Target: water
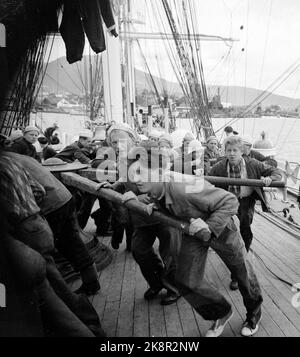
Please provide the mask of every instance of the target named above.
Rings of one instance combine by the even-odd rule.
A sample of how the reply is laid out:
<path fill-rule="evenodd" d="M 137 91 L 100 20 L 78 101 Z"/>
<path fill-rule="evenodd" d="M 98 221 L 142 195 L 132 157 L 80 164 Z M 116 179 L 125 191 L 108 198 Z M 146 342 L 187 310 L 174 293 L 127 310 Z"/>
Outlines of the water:
<path fill-rule="evenodd" d="M 285 160 L 295 162 L 300 162 L 300 118 L 263 117 L 259 118 L 247 118 L 241 119 L 233 124 L 229 124 L 232 119 L 216 118 L 212 118 L 213 126 L 215 131 L 227 125 L 231 125 L 240 135 L 251 135 L 254 141 L 260 139 L 261 132 L 265 131 L 267 134 L 267 138 L 272 141 L 276 148 L 277 153 L 275 158 L 279 161 L 284 162 Z M 182 119 L 178 123 L 178 127 L 186 129 L 190 129 L 189 119 Z M 218 139 L 224 139 L 224 135 L 222 138 L 223 130 L 217 133 Z"/>
<path fill-rule="evenodd" d="M 263 117 L 259 118 L 249 118 L 241 119 L 235 123 L 230 125 L 241 134 L 250 135 L 255 140 L 260 139 L 260 134 L 263 130 L 268 134 L 268 138 L 273 142 L 277 149 L 276 159 L 281 162 L 287 161 L 300 162 L 300 118 Z M 76 136 L 84 127 L 85 119 L 83 115 L 76 115 L 60 113 L 42 113 L 32 114 L 38 126 L 44 130 L 55 122 L 59 124 L 59 131 L 63 146 L 70 144 Z M 220 128 L 228 124 L 233 119 L 213 118 L 213 126 L 216 132 Z M 177 119 L 177 127 L 190 130 L 190 123 L 189 119 Z M 223 139 L 222 134 L 223 130 L 216 134 L 219 139 Z"/>
<path fill-rule="evenodd" d="M 58 150 L 70 144 L 76 140 L 78 135 L 80 131 L 85 128 L 85 119 L 84 115 L 76 115 L 61 113 L 49 113 L 39 112 L 35 114 L 32 114 L 31 118 L 36 122 L 36 125 L 44 131 L 46 128 L 51 127 L 53 123 L 57 123 L 59 127 L 58 131 L 61 144 Z"/>

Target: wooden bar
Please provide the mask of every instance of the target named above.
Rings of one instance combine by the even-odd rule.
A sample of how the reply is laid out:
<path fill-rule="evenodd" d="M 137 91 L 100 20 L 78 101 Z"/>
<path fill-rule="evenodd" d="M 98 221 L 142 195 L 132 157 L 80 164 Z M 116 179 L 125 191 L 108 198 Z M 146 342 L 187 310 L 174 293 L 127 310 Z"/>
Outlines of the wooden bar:
<path fill-rule="evenodd" d="M 215 185 L 217 184 L 224 185 L 246 186 L 257 187 L 266 187 L 262 180 L 246 179 L 236 179 L 224 177 L 205 176 L 205 180 Z M 97 178 L 97 169 L 88 168 L 90 169 L 80 170 L 80 176 L 90 179 L 90 180 L 99 182 Z M 282 181 L 273 181 L 269 187 L 273 187 L 282 188 L 286 187 L 286 183 Z M 116 172 L 108 169 L 107 174 L 107 178 L 112 177 L 110 176 L 116 175 Z M 100 177 L 104 175 L 104 170 L 99 170 Z"/>
<path fill-rule="evenodd" d="M 89 193 L 95 195 L 95 196 L 104 198 L 112 202 L 125 206 L 129 209 L 133 211 L 143 215 L 149 219 L 153 218 L 154 222 L 158 219 L 164 224 L 174 227 L 187 234 L 189 234 L 189 223 L 183 221 L 177 220 L 172 217 L 157 211 L 153 211 L 152 215 L 150 217 L 147 211 L 147 205 L 137 201 L 131 200 L 123 204 L 122 199 L 123 195 L 114 191 L 110 189 L 103 189 L 97 190 L 97 183 L 94 182 L 77 174 L 71 173 L 62 173 L 61 176 L 62 180 L 67 186 L 71 186 Z M 202 234 L 198 236 L 198 238 L 202 237 Z M 197 237 L 196 233 L 195 237 Z"/>
<path fill-rule="evenodd" d="M 272 182 L 270 186 L 265 186 L 262 180 L 248 179 L 236 179 L 230 178 L 209 176 L 205 176 L 205 180 L 213 184 L 228 185 L 241 186 L 262 187 L 271 187 L 284 188 L 285 186 L 285 182 L 280 181 L 276 181 Z"/>

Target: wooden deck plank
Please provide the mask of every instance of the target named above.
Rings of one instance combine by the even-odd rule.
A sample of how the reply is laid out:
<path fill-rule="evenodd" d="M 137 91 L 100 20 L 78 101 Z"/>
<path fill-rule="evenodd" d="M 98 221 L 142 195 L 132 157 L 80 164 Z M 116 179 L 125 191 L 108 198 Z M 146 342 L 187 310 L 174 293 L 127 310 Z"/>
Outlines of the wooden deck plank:
<path fill-rule="evenodd" d="M 167 337 L 183 337 L 184 335 L 181 323 L 181 321 L 178 308 L 177 303 L 168 306 L 164 306 L 163 308 L 164 312 L 166 327 L 166 331 Z"/>
<path fill-rule="evenodd" d="M 262 259 L 267 268 L 271 270 L 275 274 L 282 279 L 283 279 L 292 284 L 300 280 L 300 276 L 296 275 L 291 271 L 283 264 L 276 259 L 269 251 L 265 249 L 256 242 L 254 242 L 253 245 L 254 252 Z M 286 292 L 285 293 L 288 297 L 292 288 L 280 281 L 276 278 L 281 287 L 282 292 Z M 265 268 L 266 272 L 270 275 L 275 278 L 270 271 Z M 256 257 L 257 261 L 262 265 L 264 264 Z"/>
<path fill-rule="evenodd" d="M 217 288 L 220 293 L 230 302 L 230 299 L 224 286 L 216 273 L 215 268 L 214 270 L 212 261 L 215 260 L 215 255 L 213 251 L 212 254 L 209 254 L 209 259 L 208 259 L 206 268 L 208 272 L 210 279 Z M 235 317 L 236 313 L 234 304 L 232 306 L 234 313 L 233 317 L 225 327 L 224 331 L 222 335 L 222 336 L 227 337 L 235 337 L 236 335 L 236 321 Z"/>
<path fill-rule="evenodd" d="M 143 296 L 148 287 L 147 283 L 142 274 L 139 267 L 136 265 L 135 276 L 135 288 L 134 315 L 133 320 L 134 318 L 134 322 L 133 337 L 149 337 L 150 335 L 149 307 L 147 302 Z"/>
<path fill-rule="evenodd" d="M 118 320 L 117 333 L 117 337 L 131 337 L 133 334 L 133 320 L 134 305 L 135 295 L 134 291 L 135 283 L 135 275 L 136 263 L 132 258 L 130 253 L 126 252 L 126 260 L 125 267 L 124 276 L 122 284 L 122 288 L 120 308 Z M 120 246 L 125 248 L 125 245 Z"/>
<path fill-rule="evenodd" d="M 275 255 L 281 261 L 296 273 L 299 272 L 300 258 L 300 243 L 292 236 L 286 232 L 277 227 L 271 223 L 269 225 L 263 224 L 260 220 L 256 220 L 255 224 L 253 226 L 253 231 L 255 236 L 257 240 Z"/>
<path fill-rule="evenodd" d="M 276 257 L 278 261 L 283 263 L 296 273 L 297 273 L 300 262 L 299 255 L 300 257 L 300 249 L 292 248 L 294 252 L 288 252 L 288 244 L 284 241 L 287 240 L 291 237 L 287 234 L 289 233 L 282 232 L 281 238 L 282 242 L 278 242 L 278 239 L 274 233 L 272 239 L 273 240 L 269 240 L 268 235 L 272 233 L 261 230 L 259 234 L 255 228 L 254 230 L 254 234 L 256 237 L 258 242 L 271 252 Z"/>
<path fill-rule="evenodd" d="M 162 305 L 160 305 L 160 301 L 161 295 L 159 297 L 153 300 L 149 301 L 149 310 L 150 332 L 150 336 L 153 337 L 167 337 L 166 326 L 164 312 Z"/>
<path fill-rule="evenodd" d="M 209 328 L 212 326 L 213 321 L 204 320 L 194 309 L 194 313 L 195 317 L 201 337 L 204 337 Z M 215 279 L 213 275 L 213 271 L 208 267 L 210 266 L 206 266 L 205 277 L 206 279 L 210 281 L 212 285 L 214 285 L 217 289 L 219 286 L 219 281 Z M 224 335 L 228 336 L 232 336 L 233 334 L 232 330 L 231 330 L 230 326 L 226 326 L 225 330 L 224 331 Z M 209 250 L 208 255 L 208 260 L 209 260 L 212 254 L 216 254 L 211 250 Z"/>
<path fill-rule="evenodd" d="M 149 303 L 143 299 L 143 295 L 148 286 L 142 275 L 138 266 L 130 254 L 125 253 L 122 245 L 119 251 L 115 252 L 112 263 L 98 275 L 101 286 L 101 292 L 92 298 L 92 302 L 99 315 L 104 329 L 109 337 L 116 336 L 125 337 L 129 336 L 144 337 L 154 336 L 161 337 L 194 337 L 203 336 L 211 325 L 212 321 L 206 321 L 196 313 L 186 301 L 182 298 L 174 305 L 164 307 L 160 305 L 160 296 Z M 255 337 L 266 336 L 300 336 L 300 311 L 294 308 L 291 303 L 293 293 L 290 288 L 272 276 L 257 258 L 250 253 L 261 285 L 264 298 L 263 308 L 263 317 L 260 328 Z M 299 270 L 295 271 L 296 253 L 299 248 L 293 237 L 290 242 L 288 233 L 282 232 L 279 227 L 272 228 L 271 234 L 264 226 L 264 219 L 259 216 L 255 218 L 259 225 L 253 224 L 255 238 L 252 246 L 268 267 L 280 276 L 288 280 L 300 279 Z M 230 275 L 226 267 L 217 255 L 210 250 L 207 268 L 207 274 L 233 306 L 235 313 L 224 332 L 223 336 L 239 336 L 240 327 L 245 317 L 245 310 L 241 296 L 238 292 L 229 290 Z M 104 243 L 109 245 L 110 237 L 99 239 Z M 79 280 L 71 286 L 81 285 Z M 257 231 L 259 235 L 257 240 Z"/>
<path fill-rule="evenodd" d="M 101 320 L 102 327 L 107 335 L 107 337 L 115 337 L 116 335 L 117 325 L 118 321 L 119 307 L 120 303 L 119 301 L 115 301 L 113 302 L 108 302 L 106 303 L 102 321 Z"/>
<path fill-rule="evenodd" d="M 283 230 L 280 226 L 278 226 L 267 220 L 262 216 L 258 214 L 255 214 L 254 217 L 253 223 L 254 227 L 265 228 L 263 229 L 267 228 L 267 230 L 270 234 L 270 231 L 275 234 L 279 240 L 279 242 L 282 242 L 282 238 L 279 238 L 282 236 L 282 232 L 290 237 L 289 238 L 289 239 L 285 241 L 288 246 L 295 249 L 299 249 L 299 238 L 296 237 Z M 271 240 L 273 236 L 271 234 L 270 238 Z M 292 254 L 292 249 L 291 252 Z"/>
<path fill-rule="evenodd" d="M 212 321 L 207 321 L 202 318 L 196 311 L 194 311 L 195 315 L 195 317 L 199 332 L 201 337 L 205 337 L 205 335 L 208 330 L 211 326 L 212 325 Z"/>
<path fill-rule="evenodd" d="M 264 301 L 263 304 L 264 307 L 268 312 L 272 319 L 277 325 L 286 337 L 298 337 L 300 336 L 299 332 L 290 321 L 272 300 L 269 296 L 267 291 L 265 290 L 264 285 L 261 285 L 263 296 Z"/>
<path fill-rule="evenodd" d="M 108 336 L 116 336 L 117 330 L 118 319 L 120 304 L 122 285 L 124 275 L 125 261 L 126 255 L 124 251 L 119 251 L 115 253 L 115 260 L 114 258 L 112 264 L 113 269 L 111 278 L 107 293 L 106 300 L 103 317 L 103 327 L 106 332 Z"/>
<path fill-rule="evenodd" d="M 235 318 L 240 324 L 236 333 L 236 335 L 240 331 L 242 324 L 246 318 L 246 311 L 241 294 L 237 291 L 230 290 L 229 285 L 231 280 L 229 271 L 225 265 L 217 254 L 215 254 L 214 258 L 211 264 L 212 264 L 216 272 L 219 276 L 221 281 L 224 285 L 227 291 L 228 295 L 233 303 L 235 310 L 237 316 Z M 261 323 L 258 331 L 255 337 L 268 337 L 269 335 L 263 323 Z"/>
<path fill-rule="evenodd" d="M 112 279 L 108 290 L 107 297 L 107 301 L 110 302 L 120 301 L 122 287 L 122 283 L 124 274 L 125 260 L 126 256 L 125 252 L 118 252 L 116 255 L 116 259 L 113 266 L 114 268 Z"/>
<path fill-rule="evenodd" d="M 183 298 L 182 298 L 178 300 L 177 304 L 179 312 L 180 319 L 183 333 L 183 337 L 197 337 L 201 336 L 201 334 L 198 328 L 197 322 L 195 316 L 195 314 L 197 314 L 192 308 L 188 302 Z"/>
<path fill-rule="evenodd" d="M 300 333 L 300 322 L 299 315 L 296 311 L 296 309 L 292 306 L 291 301 L 288 301 L 287 297 L 282 294 L 282 286 L 276 286 L 277 280 L 265 273 L 264 269 L 259 265 L 259 262 L 257 262 L 256 269 L 257 273 L 260 283 L 263 287 L 265 292 L 277 307 L 286 317 Z"/>
<path fill-rule="evenodd" d="M 233 317 L 232 318 L 229 323 L 235 337 L 236 336 L 240 336 L 239 332 L 243 323 L 243 318 L 240 313 L 239 308 L 237 305 L 241 303 L 237 301 L 236 296 L 236 292 L 232 292 L 228 287 L 230 283 L 230 279 L 228 274 L 227 276 L 227 273 L 225 278 L 218 270 L 216 266 L 216 262 L 217 258 L 215 257 L 211 259 L 209 261 L 209 265 L 210 269 L 214 270 L 215 275 L 218 280 L 223 287 L 221 291 L 225 298 L 231 303 L 234 313 Z"/>
<path fill-rule="evenodd" d="M 112 263 L 102 271 L 100 272 L 99 276 L 99 280 L 100 286 L 101 288 L 99 293 L 93 297 L 92 303 L 97 311 L 100 318 L 100 320 L 102 320 L 107 299 L 107 295 L 113 274 L 114 268 L 114 264 L 116 260 L 116 255 L 114 252 Z M 107 245 L 110 241 L 110 237 L 103 237 L 99 239 L 102 243 Z"/>

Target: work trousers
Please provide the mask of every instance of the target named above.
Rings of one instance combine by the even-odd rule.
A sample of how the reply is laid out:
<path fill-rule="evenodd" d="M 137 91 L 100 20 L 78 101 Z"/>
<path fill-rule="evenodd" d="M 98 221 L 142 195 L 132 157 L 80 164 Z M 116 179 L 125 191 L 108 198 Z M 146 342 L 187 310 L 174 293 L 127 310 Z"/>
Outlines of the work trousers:
<path fill-rule="evenodd" d="M 169 289 L 178 292 L 174 283 L 176 268 L 176 260 L 180 247 L 179 248 L 181 234 L 177 229 L 160 224 L 150 226 L 136 227 L 133 234 L 132 241 L 132 253 L 134 258 L 139 265 L 142 273 L 151 288 L 155 289 L 163 286 Z M 159 240 L 159 256 L 152 247 L 157 237 Z"/>
<path fill-rule="evenodd" d="M 70 199 L 65 205 L 45 216 L 46 219 L 53 233 L 55 246 L 58 251 L 64 258 L 68 260 L 76 271 L 81 271 L 93 265 L 94 262 L 80 236 L 79 231 L 79 227 L 76 215 L 74 199 Z"/>
<path fill-rule="evenodd" d="M 205 270 L 207 259 L 209 246 L 217 253 L 230 271 L 236 277 L 241 295 L 248 314 L 253 315 L 258 311 L 262 301 L 262 297 L 260 287 L 253 269 L 247 257 L 247 253 L 242 239 L 236 228 L 233 219 L 218 238 L 213 238 L 208 245 L 194 237 L 183 235 L 182 239 L 180 252 L 178 258 L 178 263 L 175 279 L 175 283 L 180 293 L 201 316 L 206 320 L 216 320 L 225 316 L 231 310 L 231 305 L 212 283 L 205 277 Z"/>
<path fill-rule="evenodd" d="M 239 205 L 238 216 L 240 223 L 240 232 L 245 244 L 246 250 L 249 251 L 253 238 L 253 234 L 251 229 L 251 225 L 253 221 L 255 205 L 256 200 L 252 197 L 251 196 L 247 197 L 241 198 L 239 200 Z"/>
<path fill-rule="evenodd" d="M 83 331 L 83 326 L 79 327 L 71 324 L 81 321 L 95 334 L 99 336 L 105 336 L 100 324 L 99 317 L 87 298 L 83 295 L 78 295 L 72 292 L 60 274 L 56 266 L 52 255 L 54 248 L 54 241 L 52 232 L 46 220 L 39 215 L 35 215 L 25 220 L 17 226 L 17 238 L 25 244 L 42 255 L 46 262 L 46 281 L 41 287 L 39 291 L 43 301 L 52 306 L 53 311 L 57 308 L 61 312 L 56 321 L 57 325 L 61 321 L 62 331 L 65 331 L 67 337 L 73 331 Z M 72 319 L 68 319 L 71 313 L 77 316 Z M 55 301 L 60 302 L 55 308 Z M 50 286 L 48 285 L 49 280 Z M 52 315 L 47 315 L 48 317 Z"/>

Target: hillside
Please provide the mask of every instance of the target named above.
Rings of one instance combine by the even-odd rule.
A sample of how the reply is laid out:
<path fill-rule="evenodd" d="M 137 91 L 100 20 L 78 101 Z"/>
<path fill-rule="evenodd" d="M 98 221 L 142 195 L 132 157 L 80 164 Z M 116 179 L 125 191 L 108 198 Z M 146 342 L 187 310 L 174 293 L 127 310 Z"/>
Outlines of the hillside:
<path fill-rule="evenodd" d="M 81 62 L 71 65 L 68 64 L 65 58 L 60 58 L 50 63 L 49 63 L 43 83 L 43 90 L 47 92 L 61 93 L 66 92 L 73 93 L 77 95 L 82 95 L 84 91 L 85 79 L 84 73 L 88 73 L 88 60 L 86 56 Z M 219 86 L 221 95 L 221 102 L 231 103 L 234 106 L 240 106 L 244 105 L 244 88 L 235 86 Z M 264 107 L 277 104 L 283 109 L 293 109 L 300 105 L 300 99 L 293 99 L 288 97 L 272 94 L 262 103 Z M 151 80 L 148 74 L 140 70 L 136 70 L 136 85 L 137 93 L 139 94 L 144 90 L 153 90 L 150 86 Z M 174 83 L 154 77 L 156 83 L 159 90 L 165 88 L 177 97 L 182 97 L 182 92 L 179 83 Z M 247 105 L 260 95 L 261 91 L 253 88 L 246 88 L 245 98 Z M 207 91 L 210 97 L 216 94 L 218 87 L 207 85 Z M 95 61 L 96 57 L 92 60 Z"/>

